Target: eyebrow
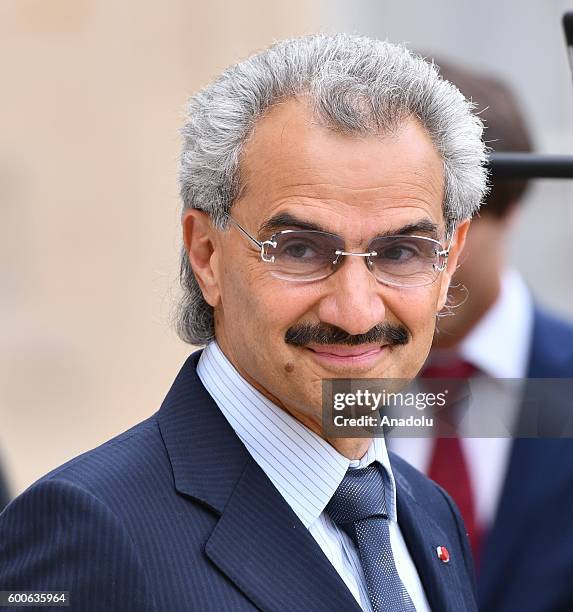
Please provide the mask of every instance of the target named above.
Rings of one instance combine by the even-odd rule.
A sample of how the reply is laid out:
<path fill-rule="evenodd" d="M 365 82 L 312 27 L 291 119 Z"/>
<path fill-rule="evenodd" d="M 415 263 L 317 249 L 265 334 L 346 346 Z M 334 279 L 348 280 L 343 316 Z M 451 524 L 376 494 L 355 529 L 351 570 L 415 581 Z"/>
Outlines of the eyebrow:
<path fill-rule="evenodd" d="M 261 233 L 276 231 L 287 228 L 293 228 L 305 230 L 328 232 L 328 230 L 315 223 L 302 220 L 288 213 L 281 213 L 262 223 L 260 230 Z"/>
<path fill-rule="evenodd" d="M 260 228 L 260 233 L 276 232 L 283 229 L 292 228 L 303 230 L 318 231 L 329 233 L 333 233 L 319 224 L 300 219 L 289 213 L 281 213 L 263 222 Z M 381 232 L 376 237 L 408 235 L 424 235 L 439 241 L 439 229 L 437 224 L 427 219 L 423 219 L 419 221 L 407 224 L 399 228 L 392 229 Z"/>

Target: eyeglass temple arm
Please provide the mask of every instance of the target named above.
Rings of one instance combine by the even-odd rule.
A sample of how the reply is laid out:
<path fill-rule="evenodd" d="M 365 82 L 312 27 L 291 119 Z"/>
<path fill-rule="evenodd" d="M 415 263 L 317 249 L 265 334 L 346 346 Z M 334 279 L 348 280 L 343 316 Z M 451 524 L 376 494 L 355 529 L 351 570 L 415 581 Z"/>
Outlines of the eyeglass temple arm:
<path fill-rule="evenodd" d="M 227 214 L 227 218 L 238 228 L 245 237 L 260 249 L 263 247 L 263 244 L 248 233 L 234 218 Z"/>
<path fill-rule="evenodd" d="M 454 239 L 456 230 L 456 226 L 454 225 L 452 229 L 451 236 L 449 243 L 447 246 L 447 248 L 443 250 L 438 252 L 439 255 L 448 256 Z"/>

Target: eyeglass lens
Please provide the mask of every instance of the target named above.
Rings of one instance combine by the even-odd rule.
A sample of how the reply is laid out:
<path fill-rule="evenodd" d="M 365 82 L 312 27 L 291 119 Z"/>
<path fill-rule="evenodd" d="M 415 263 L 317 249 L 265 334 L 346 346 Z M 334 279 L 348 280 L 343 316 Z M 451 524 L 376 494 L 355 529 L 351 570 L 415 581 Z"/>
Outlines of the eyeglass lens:
<path fill-rule="evenodd" d="M 342 238 L 333 234 L 307 230 L 278 232 L 272 239 L 275 246 L 269 245 L 265 255 L 275 258 L 272 267 L 273 276 L 287 280 L 318 280 L 331 274 L 345 260 L 336 253 L 346 249 Z M 379 281 L 402 286 L 420 286 L 429 284 L 437 278 L 440 246 L 438 242 L 429 238 L 413 236 L 386 236 L 377 238 L 369 244 L 366 252 L 371 253 L 366 262 L 373 274 Z"/>

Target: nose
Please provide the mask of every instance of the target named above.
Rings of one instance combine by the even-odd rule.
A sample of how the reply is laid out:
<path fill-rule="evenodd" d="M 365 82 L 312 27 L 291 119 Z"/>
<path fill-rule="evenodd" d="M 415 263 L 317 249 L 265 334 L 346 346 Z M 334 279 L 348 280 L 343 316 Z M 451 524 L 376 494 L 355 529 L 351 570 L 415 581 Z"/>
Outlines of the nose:
<path fill-rule="evenodd" d="M 370 272 L 363 257 L 345 256 L 339 269 L 324 281 L 325 293 L 319 303 L 318 316 L 321 321 L 336 326 L 353 335 L 365 333 L 377 324 L 384 321 L 386 309 L 380 290 L 382 287 Z"/>

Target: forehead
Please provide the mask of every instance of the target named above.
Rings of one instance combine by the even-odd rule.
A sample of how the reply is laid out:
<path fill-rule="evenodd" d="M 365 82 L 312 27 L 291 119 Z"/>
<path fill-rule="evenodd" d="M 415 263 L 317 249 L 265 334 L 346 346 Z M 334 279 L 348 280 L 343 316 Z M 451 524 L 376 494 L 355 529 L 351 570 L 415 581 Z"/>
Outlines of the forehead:
<path fill-rule="evenodd" d="M 381 135 L 343 134 L 319 123 L 303 100 L 293 98 L 275 106 L 258 122 L 250 139 L 243 152 L 240 163 L 240 176 L 243 192 L 236 206 L 244 209 L 247 215 L 258 221 L 283 209 L 299 214 L 306 208 L 309 212 L 343 217 L 400 216 L 407 211 L 421 217 L 428 217 L 437 222 L 442 221 L 443 183 L 443 162 L 426 131 L 415 119 L 408 119 L 393 133 Z"/>

